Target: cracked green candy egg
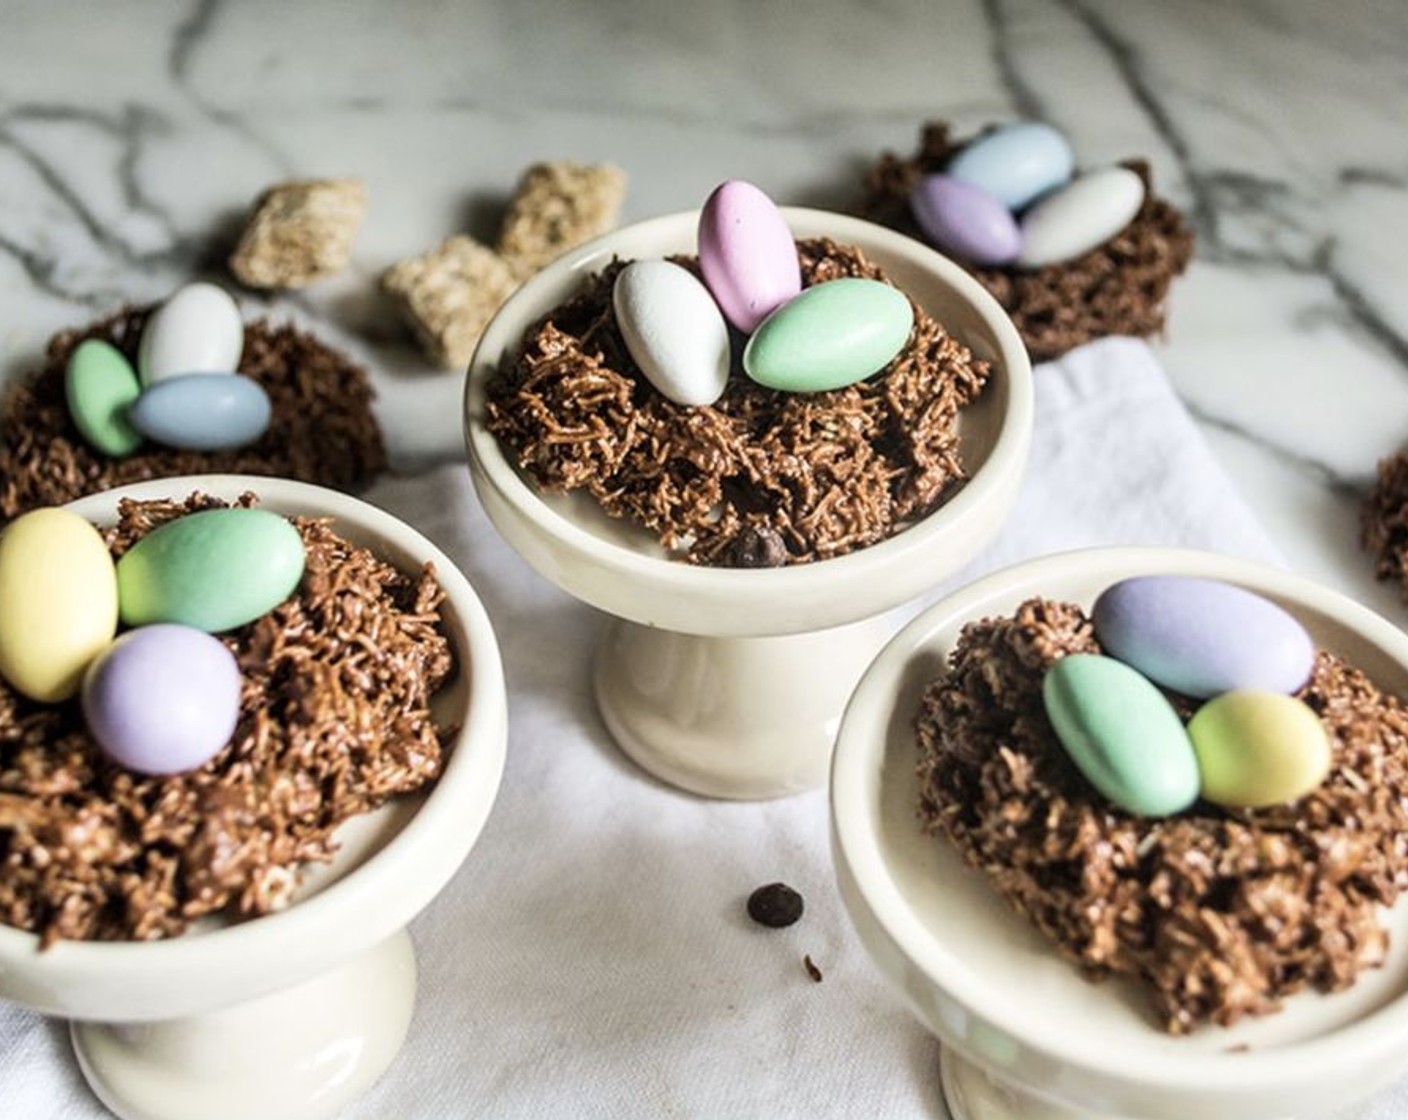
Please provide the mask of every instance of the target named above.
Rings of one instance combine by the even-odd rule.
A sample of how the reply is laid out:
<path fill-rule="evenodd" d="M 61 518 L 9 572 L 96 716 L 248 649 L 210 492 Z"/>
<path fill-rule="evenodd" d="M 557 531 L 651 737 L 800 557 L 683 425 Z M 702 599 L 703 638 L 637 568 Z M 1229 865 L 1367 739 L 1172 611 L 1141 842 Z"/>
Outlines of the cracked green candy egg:
<path fill-rule="evenodd" d="M 1071 654 L 1054 663 L 1045 673 L 1042 685 L 1043 704 L 1057 737 L 1078 769 L 1105 797 L 1127 811 L 1142 816 L 1164 816 L 1188 808 L 1199 794 L 1199 770 L 1190 737 L 1168 699 L 1142 674 L 1115 659 L 1095 654 Z"/>
<path fill-rule="evenodd" d="M 744 348 L 743 363 L 746 374 L 760 385 L 785 392 L 817 392 L 842 388 L 879 372 L 897 356 L 908 339 L 914 320 L 913 308 L 906 296 L 891 285 L 872 279 L 847 277 L 814 285 L 781 306 L 759 325 Z"/>
<path fill-rule="evenodd" d="M 263 509 L 229 508 L 198 511 L 162 525 L 138 541 L 117 562 L 118 601 L 122 622 L 130 627 L 171 621 L 216 634 L 234 629 L 262 616 L 285 600 L 297 586 L 304 570 L 305 554 L 301 536 L 289 520 Z"/>

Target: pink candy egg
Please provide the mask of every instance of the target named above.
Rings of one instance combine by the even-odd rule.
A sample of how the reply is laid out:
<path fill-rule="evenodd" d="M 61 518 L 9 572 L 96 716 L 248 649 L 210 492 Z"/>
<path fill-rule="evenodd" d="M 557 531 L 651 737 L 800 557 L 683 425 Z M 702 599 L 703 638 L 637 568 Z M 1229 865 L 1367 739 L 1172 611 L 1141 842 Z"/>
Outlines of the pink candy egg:
<path fill-rule="evenodd" d="M 910 200 L 914 216 L 929 239 L 940 249 L 978 265 L 993 266 L 1008 264 L 1018 256 L 1022 245 L 1018 224 L 1009 209 L 993 194 L 981 186 L 944 175 L 927 175 L 916 185 Z"/>
<path fill-rule="evenodd" d="M 714 190 L 701 210 L 698 232 L 698 259 L 706 285 L 728 321 L 742 332 L 751 333 L 768 315 L 801 292 L 801 274 L 795 243 L 779 209 L 762 190 L 743 180 L 729 180 Z"/>

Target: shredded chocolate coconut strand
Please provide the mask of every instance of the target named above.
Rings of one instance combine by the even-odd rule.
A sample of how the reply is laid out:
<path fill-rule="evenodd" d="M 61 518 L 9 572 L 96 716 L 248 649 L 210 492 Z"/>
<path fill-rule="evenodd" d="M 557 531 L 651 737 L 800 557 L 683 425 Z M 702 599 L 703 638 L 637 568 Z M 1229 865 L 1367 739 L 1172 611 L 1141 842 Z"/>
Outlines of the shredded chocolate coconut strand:
<path fill-rule="evenodd" d="M 587 491 L 609 515 L 633 520 L 656 533 L 667 552 L 699 564 L 744 567 L 797 563 L 840 555 L 882 540 L 940 505 L 966 477 L 958 452 L 958 411 L 979 395 L 990 369 L 917 305 L 912 334 L 901 354 L 881 373 L 842 390 L 789 395 L 759 386 L 735 368 L 721 399 L 710 407 L 677 406 L 652 388 L 631 359 L 615 323 L 610 291 L 623 262 L 618 261 L 590 280 L 582 293 L 529 330 L 520 354 L 489 387 L 488 427 L 546 491 Z M 798 242 L 804 286 L 851 275 L 886 280 L 882 271 L 854 249 L 818 239 Z M 675 258 L 682 266 L 696 267 L 692 258 Z"/>
<path fill-rule="evenodd" d="M 1167 292 L 1174 278 L 1185 271 L 1192 256 L 1193 235 L 1176 209 L 1153 192 L 1149 165 L 1141 159 L 1124 163 L 1145 182 L 1145 202 L 1133 221 L 1116 237 L 1080 257 L 1030 271 L 964 265 L 1010 314 L 1034 361 L 1051 360 L 1090 340 L 1111 335 L 1150 336 L 1163 332 Z M 921 177 L 942 171 L 963 144 L 953 140 L 945 122 L 931 122 L 924 127 L 918 151 L 908 159 L 886 152 L 869 172 L 859 210 L 860 215 L 921 240 L 927 240 L 911 213 L 909 198 Z"/>
<path fill-rule="evenodd" d="M 1375 480 L 1363 498 L 1360 512 L 1361 546 L 1375 558 L 1375 574 L 1380 580 L 1397 582 L 1403 599 L 1408 602 L 1408 451 L 1401 450 L 1379 461 Z"/>
<path fill-rule="evenodd" d="M 246 324 L 239 372 L 259 382 L 269 395 L 272 408 L 270 426 L 262 438 L 245 448 L 214 452 L 179 451 L 146 444 L 126 459 L 110 459 L 89 446 L 72 422 L 65 400 L 65 367 L 74 348 L 90 337 L 111 343 L 135 363 L 141 331 L 152 308 L 128 308 L 84 329 L 60 333 L 51 340 L 43 369 L 11 386 L 0 406 L 0 524 L 32 508 L 62 504 L 83 495 L 149 479 L 206 473 L 239 473 L 290 478 L 355 492 L 367 486 L 387 465 L 381 434 L 370 408 L 373 393 L 366 370 L 312 336 L 289 325 L 276 326 L 260 320 Z"/>
<path fill-rule="evenodd" d="M 1322 786 L 1293 805 L 1234 813 L 1200 802 L 1187 812 L 1168 818 L 1135 818 L 1110 805 L 1080 775 L 1054 736 L 1041 703 L 1041 676 L 1050 664 L 1069 653 L 1100 652 L 1089 618 L 1076 606 L 1032 598 L 1010 618 L 981 620 L 963 630 L 946 674 L 927 688 L 918 718 L 920 814 L 926 830 L 947 836 L 1012 905 L 1094 978 L 1124 973 L 1144 980 L 1166 1029 L 1176 1034 L 1276 1011 L 1284 997 L 1307 987 L 1329 992 L 1348 987 L 1362 970 L 1383 963 L 1389 936 L 1376 919 L 1376 907 L 1391 905 L 1408 882 L 1408 715 L 1397 698 L 1381 693 L 1362 673 L 1322 650 L 1308 684 L 1298 694 L 1325 724 L 1333 748 L 1332 770 Z M 1186 719 L 1194 704 L 1173 696 Z"/>
<path fill-rule="evenodd" d="M 341 821 L 433 782 L 441 772 L 444 731 L 433 724 L 428 701 L 453 670 L 453 652 L 440 626 L 441 591 L 430 567 L 409 576 L 340 538 L 325 520 L 295 518 L 306 552 L 306 571 L 295 594 L 272 612 L 222 639 L 237 657 L 244 678 L 240 718 L 231 744 L 198 771 L 166 778 L 145 777 L 108 762 L 88 736 L 77 701 L 45 706 L 25 699 L 0 681 L 0 921 L 39 934 L 45 947 L 59 939 L 154 939 L 177 935 L 202 916 L 257 916 L 284 907 L 297 884 L 300 863 L 329 860 L 336 846 L 331 834 Z M 116 557 L 158 525 L 187 512 L 225 504 L 197 494 L 184 502 L 123 502 L 107 540 Z"/>

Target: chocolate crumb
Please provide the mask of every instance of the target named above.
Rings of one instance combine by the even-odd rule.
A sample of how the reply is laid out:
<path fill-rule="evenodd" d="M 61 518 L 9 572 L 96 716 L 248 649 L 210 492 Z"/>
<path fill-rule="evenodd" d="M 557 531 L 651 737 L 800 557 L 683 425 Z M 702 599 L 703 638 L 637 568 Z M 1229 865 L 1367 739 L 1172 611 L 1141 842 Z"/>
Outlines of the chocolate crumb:
<path fill-rule="evenodd" d="M 286 907 L 304 864 L 332 859 L 337 825 L 396 796 L 427 788 L 441 773 L 449 731 L 434 724 L 429 700 L 454 670 L 454 652 L 440 622 L 441 591 L 430 566 L 407 574 L 338 536 L 327 519 L 291 518 L 305 545 L 305 572 L 295 593 L 268 614 L 221 638 L 236 657 L 243 677 L 240 717 L 230 744 L 196 771 L 168 777 L 139 775 L 108 761 L 87 732 L 78 700 L 56 705 L 31 702 L 0 680 L 0 922 L 38 934 L 43 948 L 59 940 L 149 940 L 176 936 L 205 916 L 244 919 Z M 184 501 L 121 502 L 118 523 L 103 534 L 115 557 L 155 528 L 185 513 L 226 504 L 194 494 Z"/>
<path fill-rule="evenodd" d="M 1193 253 L 1193 233 L 1175 207 L 1155 194 L 1148 161 L 1132 159 L 1123 163 L 1145 182 L 1145 202 L 1131 223 L 1113 238 L 1080 257 L 1030 270 L 959 263 L 990 291 L 1011 317 L 1035 362 L 1053 359 L 1092 339 L 1113 335 L 1146 337 L 1163 333 L 1167 295 L 1173 280 L 1187 269 Z M 932 121 L 923 126 L 918 150 L 907 159 L 887 151 L 869 171 L 857 213 L 922 241 L 928 241 L 911 212 L 910 197 L 921 177 L 942 171 L 956 152 L 977 137 L 955 141 L 946 122 Z"/>
<path fill-rule="evenodd" d="M 924 831 L 945 836 L 1009 903 L 1093 979 L 1120 973 L 1141 981 L 1164 1028 L 1174 1034 L 1277 1011 L 1286 996 L 1306 988 L 1336 992 L 1384 961 L 1389 940 L 1377 911 L 1394 903 L 1408 881 L 1408 712 L 1397 697 L 1381 692 L 1364 674 L 1329 652 L 1319 651 L 1311 678 L 1296 695 L 1321 717 L 1332 747 L 1331 771 L 1320 787 L 1293 804 L 1236 812 L 1199 802 L 1185 812 L 1165 818 L 1137 818 L 1110 804 L 1084 780 L 1055 738 L 1041 700 L 1041 679 L 1047 667 L 1066 654 L 1101 652 L 1088 615 L 1078 605 L 1033 598 L 1021 604 L 1013 616 L 972 621 L 961 633 L 945 674 L 926 688 L 918 717 L 920 817 Z M 1172 697 L 1185 721 L 1195 709 L 1185 698 Z"/>
<path fill-rule="evenodd" d="M 824 977 L 822 972 L 809 955 L 805 955 L 803 959 L 804 966 L 809 977 L 814 983 L 821 983 Z"/>
<path fill-rule="evenodd" d="M 10 385 L 0 403 L 0 525 L 30 509 L 65 503 L 83 495 L 154 478 L 211 473 L 236 473 L 289 478 L 352 492 L 363 490 L 388 466 L 382 437 L 371 407 L 374 394 L 367 371 L 345 355 L 295 327 L 258 320 L 247 323 L 238 371 L 260 383 L 269 396 L 272 410 L 268 431 L 257 441 L 243 448 L 210 452 L 180 451 L 147 444 L 125 459 L 110 459 L 85 442 L 70 416 L 65 397 L 65 370 L 70 355 L 80 343 L 93 337 L 111 343 L 135 364 L 139 339 L 151 307 L 125 309 L 86 327 L 59 333 L 50 340 L 44 367 Z"/>
<path fill-rule="evenodd" d="M 782 882 L 775 882 L 757 888 L 747 899 L 747 912 L 756 923 L 772 928 L 782 928 L 792 925 L 801 918 L 804 908 L 804 900 L 800 893 Z"/>
<path fill-rule="evenodd" d="M 786 564 L 788 555 L 785 543 L 779 533 L 767 526 L 748 526 L 734 539 L 728 551 L 730 566 L 749 569 L 778 567 Z"/>

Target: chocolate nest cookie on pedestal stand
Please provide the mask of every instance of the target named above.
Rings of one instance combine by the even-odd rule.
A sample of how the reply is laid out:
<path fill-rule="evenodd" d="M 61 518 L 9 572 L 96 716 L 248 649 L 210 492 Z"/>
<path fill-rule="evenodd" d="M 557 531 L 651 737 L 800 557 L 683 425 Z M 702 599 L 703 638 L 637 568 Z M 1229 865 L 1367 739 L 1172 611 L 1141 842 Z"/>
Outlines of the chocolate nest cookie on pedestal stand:
<path fill-rule="evenodd" d="M 1408 856 L 1401 839 L 1408 824 L 1408 714 L 1397 697 L 1380 691 L 1363 673 L 1332 653 L 1320 651 L 1310 680 L 1297 694 L 1319 716 L 1333 745 L 1329 780 L 1299 802 L 1254 810 L 1223 810 L 1205 803 L 1168 818 L 1143 818 L 1113 808 L 1084 780 L 1055 740 L 1043 708 L 1041 681 L 1046 668 L 1067 655 L 1102 652 L 1087 614 L 1076 604 L 1032 598 L 1008 618 L 985 618 L 964 628 L 945 674 L 925 692 L 917 722 L 922 819 L 926 830 L 946 836 L 1016 910 L 1029 918 L 1062 953 L 1096 978 L 1123 973 L 1140 978 L 1163 1027 L 1174 1035 L 1278 1011 L 1287 996 L 1304 989 L 1339 991 L 1385 960 L 1389 938 L 1379 914 L 1397 900 L 1408 872 Z M 1175 697 L 1185 720 L 1197 703 Z"/>
<path fill-rule="evenodd" d="M 282 477 L 355 493 L 367 487 L 388 465 L 382 435 L 371 409 L 374 392 L 365 368 L 295 326 L 259 320 L 246 323 L 238 372 L 258 382 L 270 399 L 272 419 L 260 439 L 242 448 L 217 451 L 178 450 L 147 443 L 125 458 L 112 458 L 91 447 L 76 427 L 65 400 L 65 371 L 70 356 L 80 343 L 93 338 L 112 344 L 135 364 L 142 330 L 154 308 L 126 308 L 87 327 L 59 333 L 50 341 L 43 368 L 9 386 L 0 402 L 0 526 L 29 509 L 66 503 L 80 496 L 139 481 L 180 475 L 226 473 Z"/>
<path fill-rule="evenodd" d="M 1173 279 L 1185 271 L 1192 256 L 1193 235 L 1177 209 L 1154 193 L 1148 163 L 1134 158 L 1123 163 L 1145 182 L 1145 201 L 1132 222 L 1116 236 L 1077 258 L 1029 270 L 961 264 L 995 297 L 1014 322 L 1034 361 L 1052 360 L 1093 339 L 1114 335 L 1145 337 L 1161 334 L 1165 324 L 1167 295 Z M 922 177 L 941 172 L 966 144 L 952 138 L 948 124 L 936 121 L 924 125 L 918 150 L 908 158 L 885 152 L 868 173 L 857 214 L 920 240 L 926 239 L 910 208 L 910 197 Z"/>

